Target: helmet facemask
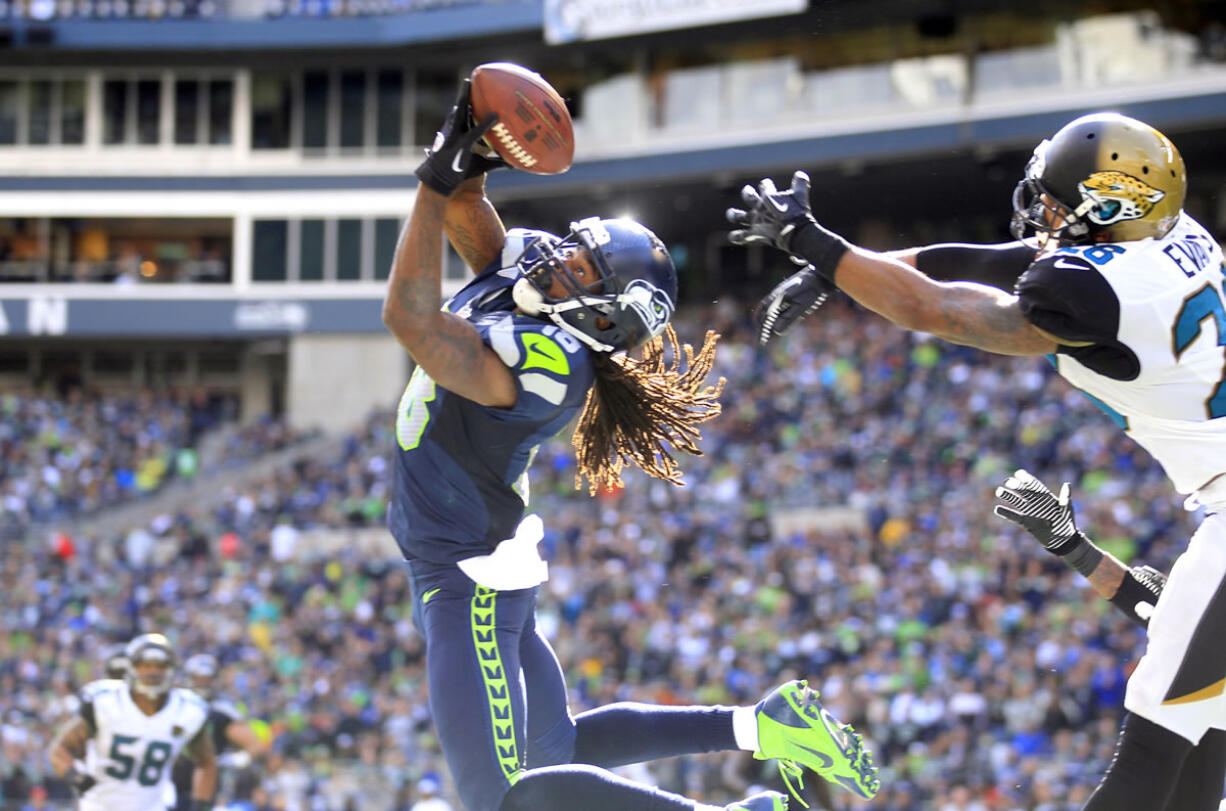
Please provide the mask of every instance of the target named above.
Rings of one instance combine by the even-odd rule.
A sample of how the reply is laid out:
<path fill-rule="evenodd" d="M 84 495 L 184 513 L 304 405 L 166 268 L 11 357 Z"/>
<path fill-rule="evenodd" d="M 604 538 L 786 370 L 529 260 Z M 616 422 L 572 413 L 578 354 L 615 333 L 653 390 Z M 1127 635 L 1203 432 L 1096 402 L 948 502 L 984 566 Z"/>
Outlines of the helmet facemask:
<path fill-rule="evenodd" d="M 1056 246 L 1076 244 L 1087 241 L 1089 233 L 1088 227 L 1081 217 L 1087 207 L 1085 203 L 1074 210 L 1058 200 L 1055 194 L 1044 186 L 1042 178 L 1046 162 L 1046 152 L 1051 142 L 1045 139 L 1036 148 L 1028 164 L 1023 178 L 1014 189 L 1012 201 L 1013 209 L 1010 230 L 1013 236 L 1038 250 L 1047 250 Z M 1028 230 L 1033 231 L 1033 241 L 1029 239 Z"/>
<path fill-rule="evenodd" d="M 620 271 L 616 266 L 618 254 L 646 250 L 655 254 L 648 264 L 666 262 L 669 274 L 673 273 L 671 261 L 661 243 L 648 231 L 635 223 L 602 220 L 594 217 L 572 224 L 572 230 L 565 238 L 555 241 L 540 237 L 529 244 L 516 263 L 522 275 L 513 288 L 513 297 L 519 309 L 529 315 L 546 317 L 594 351 L 605 353 L 628 349 L 662 333 L 672 315 L 674 292 L 662 289 L 651 281 L 648 267 L 635 267 Z M 567 263 L 571 251 L 585 251 L 598 277 L 587 284 L 581 282 Z M 555 278 L 567 292 L 564 297 L 556 298 L 549 295 Z M 631 245 L 614 245 L 609 228 L 622 231 L 618 239 L 630 241 Z M 636 256 L 627 261 L 642 259 Z"/>

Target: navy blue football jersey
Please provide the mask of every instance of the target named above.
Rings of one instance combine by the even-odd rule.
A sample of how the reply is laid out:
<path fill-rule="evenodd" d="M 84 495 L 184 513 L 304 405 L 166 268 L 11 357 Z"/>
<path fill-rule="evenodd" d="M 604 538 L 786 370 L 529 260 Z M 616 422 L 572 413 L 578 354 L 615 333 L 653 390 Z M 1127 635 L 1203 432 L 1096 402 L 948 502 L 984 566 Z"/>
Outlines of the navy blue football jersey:
<path fill-rule="evenodd" d="M 511 229 L 501 255 L 444 305 L 445 309 L 471 322 L 515 377 L 518 393 L 516 404 L 508 409 L 484 406 L 439 387 L 419 366 L 414 372 L 397 407 L 395 491 L 389 511 L 389 528 L 406 558 L 448 563 L 491 552 L 500 542 L 513 536 L 528 503 L 527 471 L 537 446 L 563 429 L 581 409 L 594 378 L 591 353 L 577 339 L 550 322 L 515 312 L 511 289 L 521 275 L 514 262 L 534 237 L 550 235 L 524 229 Z"/>

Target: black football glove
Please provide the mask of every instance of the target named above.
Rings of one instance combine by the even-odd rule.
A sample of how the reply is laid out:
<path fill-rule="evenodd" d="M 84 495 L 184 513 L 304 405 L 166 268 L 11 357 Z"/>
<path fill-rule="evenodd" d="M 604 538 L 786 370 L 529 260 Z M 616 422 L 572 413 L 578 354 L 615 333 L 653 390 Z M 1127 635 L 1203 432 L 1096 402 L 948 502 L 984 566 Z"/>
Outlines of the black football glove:
<path fill-rule="evenodd" d="M 756 189 L 751 185 L 744 186 L 740 195 L 747 209 L 731 208 L 726 211 L 728 222 L 737 227 L 729 233 L 729 240 L 735 245 L 768 244 L 789 252 L 791 239 L 797 228 L 807 223 L 817 224 L 811 212 L 809 200 L 809 178 L 804 171 L 796 171 L 793 176 L 791 186 L 787 191 L 778 191 L 769 177 L 761 181 Z"/>
<path fill-rule="evenodd" d="M 89 790 L 96 784 L 97 780 L 82 769 L 79 765 L 74 764 L 67 774 L 66 779 L 78 796 L 84 795 Z"/>
<path fill-rule="evenodd" d="M 489 147 L 483 139 L 484 134 L 498 121 L 494 113 L 478 124 L 473 123 L 470 102 L 470 80 L 464 79 L 455 103 L 445 120 L 442 128 L 436 135 L 433 145 L 427 152 L 427 157 L 414 173 L 423 185 L 445 196 L 450 195 L 463 180 L 506 165 Z"/>
<path fill-rule="evenodd" d="M 1020 469 L 1005 480 L 1004 485 L 996 489 L 995 495 L 1007 505 L 994 505 L 994 514 L 1020 526 L 1032 535 L 1048 551 L 1059 556 L 1066 556 L 1081 544 L 1089 542 L 1076 526 L 1070 495 L 1070 486 L 1068 482 L 1063 483 L 1059 495 L 1055 495 L 1041 482 L 1026 470 Z"/>
<path fill-rule="evenodd" d="M 793 274 L 777 285 L 762 299 L 752 313 L 758 334 L 759 343 L 764 346 L 772 339 L 781 336 L 790 330 L 802 319 L 810 315 L 822 306 L 836 288 L 833 284 L 817 273 L 811 264 Z"/>

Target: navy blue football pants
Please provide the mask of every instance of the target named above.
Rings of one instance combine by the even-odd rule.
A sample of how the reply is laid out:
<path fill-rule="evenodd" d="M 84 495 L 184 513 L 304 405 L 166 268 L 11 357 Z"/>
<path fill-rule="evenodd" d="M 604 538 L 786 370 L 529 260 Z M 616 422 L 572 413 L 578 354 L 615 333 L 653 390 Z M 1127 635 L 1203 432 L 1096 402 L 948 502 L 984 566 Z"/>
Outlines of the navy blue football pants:
<path fill-rule="evenodd" d="M 659 707 L 627 703 L 605 706 L 572 719 L 568 708 L 565 681 L 555 653 L 534 622 L 538 588 L 499 592 L 476 585 L 454 565 L 410 561 L 414 623 L 425 638 L 430 707 L 442 748 L 459 794 L 468 811 L 498 811 L 509 789 L 527 775 L 535 793 L 578 783 L 580 795 L 589 787 L 615 804 L 630 788 L 603 782 L 589 769 L 577 775 L 525 771 L 575 762 L 607 768 L 677 755 L 736 749 L 729 707 Z M 674 796 L 643 787 L 644 796 L 635 800 L 635 808 L 693 808 Z M 594 796 L 584 806 L 572 793 L 567 807 L 599 808 Z"/>

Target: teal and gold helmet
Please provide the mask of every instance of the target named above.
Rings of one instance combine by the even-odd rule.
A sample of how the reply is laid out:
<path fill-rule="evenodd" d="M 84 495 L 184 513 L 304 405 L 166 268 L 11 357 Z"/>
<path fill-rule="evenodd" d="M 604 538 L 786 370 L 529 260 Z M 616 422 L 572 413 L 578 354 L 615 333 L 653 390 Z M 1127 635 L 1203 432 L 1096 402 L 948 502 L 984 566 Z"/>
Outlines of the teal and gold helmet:
<path fill-rule="evenodd" d="M 1023 178 L 1014 191 L 1011 231 L 1020 240 L 1032 229 L 1044 245 L 1052 241 L 1059 245 L 1099 242 L 1124 242 L 1164 236 L 1174 225 L 1181 214 L 1186 194 L 1186 173 L 1183 160 L 1173 143 L 1162 133 L 1143 122 L 1117 113 L 1095 113 L 1075 119 L 1036 147 Z"/>

